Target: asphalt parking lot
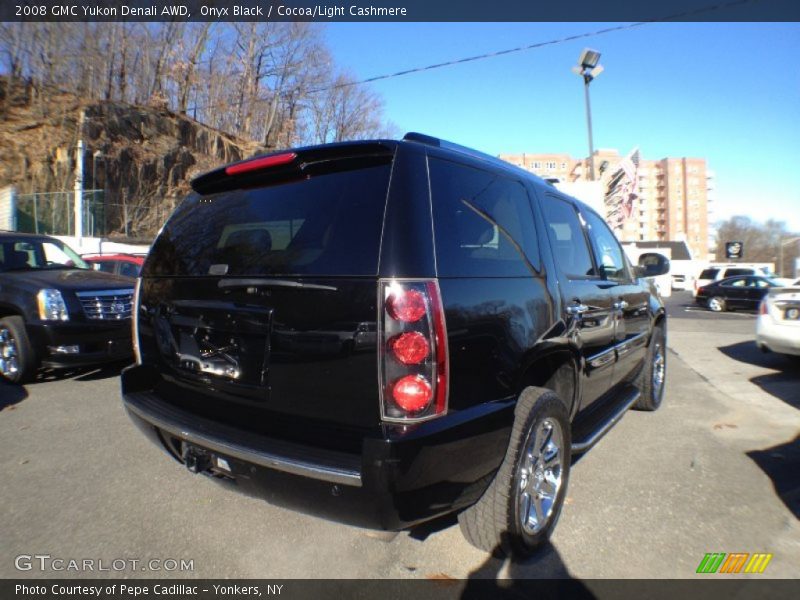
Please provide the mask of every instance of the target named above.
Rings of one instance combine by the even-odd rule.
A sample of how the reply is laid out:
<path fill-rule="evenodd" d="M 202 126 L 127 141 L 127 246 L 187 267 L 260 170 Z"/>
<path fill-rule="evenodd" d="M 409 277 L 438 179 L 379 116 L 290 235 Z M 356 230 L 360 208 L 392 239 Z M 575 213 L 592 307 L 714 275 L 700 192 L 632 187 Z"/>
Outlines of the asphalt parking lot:
<path fill-rule="evenodd" d="M 686 292 L 670 298 L 668 387 L 663 407 L 656 413 L 631 412 L 600 443 L 574 465 L 566 504 L 550 548 L 525 563 L 493 559 L 467 545 L 453 521 L 443 521 L 425 530 L 391 536 L 364 531 L 273 507 L 262 501 L 230 493 L 204 477 L 193 476 L 154 447 L 129 423 L 119 400 L 118 368 L 48 376 L 24 388 L 0 383 L 0 477 L 0 577 L 117 576 L 135 577 L 382 578 L 690 578 L 707 552 L 768 552 L 774 555 L 762 577 L 799 577 L 800 553 L 800 362 L 759 352 L 753 343 L 755 316 L 737 313 L 718 315 L 694 309 Z M 141 566 L 108 572 L 67 573 L 48 570 L 17 571 L 14 557 L 38 554 L 65 559 L 192 560 L 192 571 L 143 571 Z"/>

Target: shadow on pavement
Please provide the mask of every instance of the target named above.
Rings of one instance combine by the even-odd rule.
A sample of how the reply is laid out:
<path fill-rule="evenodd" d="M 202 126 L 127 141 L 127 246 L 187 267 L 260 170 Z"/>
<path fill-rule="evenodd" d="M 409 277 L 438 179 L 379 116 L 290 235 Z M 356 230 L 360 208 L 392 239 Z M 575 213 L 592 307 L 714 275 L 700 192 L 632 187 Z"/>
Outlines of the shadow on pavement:
<path fill-rule="evenodd" d="M 800 519 L 800 434 L 792 440 L 781 445 L 761 450 L 751 451 L 746 454 L 771 478 L 776 493 L 797 518 Z"/>
<path fill-rule="evenodd" d="M 417 541 L 424 541 L 430 536 L 453 526 L 457 525 L 457 516 L 454 514 L 449 514 L 423 523 L 409 530 L 409 537 Z"/>
<path fill-rule="evenodd" d="M 798 358 L 762 352 L 752 340 L 718 348 L 723 354 L 738 361 L 774 370 L 775 372 L 752 377 L 749 381 L 769 394 L 785 402 L 796 409 L 800 409 L 800 362 Z M 800 434 L 793 439 L 783 444 L 764 449 L 747 452 L 748 456 L 770 477 L 777 495 L 798 519 L 800 516 L 800 450 Z"/>
<path fill-rule="evenodd" d="M 771 395 L 800 410 L 800 359 L 773 353 L 763 353 L 752 340 L 718 348 L 722 353 L 735 360 L 749 364 L 771 369 L 777 372 L 756 376 L 749 380 Z"/>
<path fill-rule="evenodd" d="M 77 381 L 91 381 L 100 380 L 108 378 L 118 377 L 122 369 L 131 363 L 128 361 L 121 361 L 98 366 L 94 366 L 63 369 L 46 369 L 41 371 L 37 379 L 38 382 L 45 382 L 60 381 L 70 379 Z"/>
<path fill-rule="evenodd" d="M 461 597 L 465 600 L 492 598 L 595 598 L 590 590 L 579 580 L 572 577 L 560 557 L 559 552 L 549 543 L 532 557 L 521 560 L 510 560 L 506 566 L 506 560 L 491 556 L 480 566 L 471 572 Z M 498 579 L 498 574 L 506 567 L 507 579 Z"/>
<path fill-rule="evenodd" d="M 27 390 L 22 386 L 16 384 L 8 383 L 4 381 L 0 381 L 0 411 L 15 405 L 28 397 Z"/>

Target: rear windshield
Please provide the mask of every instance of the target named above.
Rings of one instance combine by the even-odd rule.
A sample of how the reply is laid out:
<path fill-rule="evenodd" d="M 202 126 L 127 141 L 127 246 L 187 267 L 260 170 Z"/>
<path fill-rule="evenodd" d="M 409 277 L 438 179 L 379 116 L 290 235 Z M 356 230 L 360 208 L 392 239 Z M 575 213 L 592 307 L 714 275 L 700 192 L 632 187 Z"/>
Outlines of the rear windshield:
<path fill-rule="evenodd" d="M 720 269 L 705 269 L 699 275 L 698 279 L 715 279 Z"/>
<path fill-rule="evenodd" d="M 193 193 L 177 209 L 156 241 L 145 266 L 145 276 L 216 275 L 373 275 L 377 274 L 380 239 L 390 173 L 390 163 L 376 166 L 314 176 L 308 179 L 266 187 L 233 190 L 203 196 Z"/>

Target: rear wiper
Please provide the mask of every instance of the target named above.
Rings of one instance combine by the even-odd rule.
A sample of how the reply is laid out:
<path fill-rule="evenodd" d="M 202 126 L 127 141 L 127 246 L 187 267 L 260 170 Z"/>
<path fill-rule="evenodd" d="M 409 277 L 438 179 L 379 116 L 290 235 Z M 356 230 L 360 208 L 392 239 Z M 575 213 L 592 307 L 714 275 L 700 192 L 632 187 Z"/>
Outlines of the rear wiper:
<path fill-rule="evenodd" d="M 316 284 L 304 283 L 292 280 L 264 278 L 245 278 L 243 279 L 221 279 L 218 283 L 218 288 L 238 288 L 261 287 L 280 287 L 304 289 L 314 290 L 337 291 L 337 287 Z"/>

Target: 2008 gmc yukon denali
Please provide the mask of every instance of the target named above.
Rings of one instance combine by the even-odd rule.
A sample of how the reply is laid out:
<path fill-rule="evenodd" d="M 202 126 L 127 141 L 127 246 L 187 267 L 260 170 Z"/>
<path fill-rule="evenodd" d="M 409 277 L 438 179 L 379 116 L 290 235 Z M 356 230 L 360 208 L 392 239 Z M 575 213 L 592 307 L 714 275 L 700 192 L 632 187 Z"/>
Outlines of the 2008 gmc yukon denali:
<path fill-rule="evenodd" d="M 456 511 L 466 539 L 482 549 L 524 555 L 544 543 L 555 525 L 566 493 L 572 453 L 586 451 L 631 407 L 655 411 L 663 398 L 665 373 L 665 312 L 652 284 L 643 277 L 666 273 L 669 261 L 657 254 L 643 255 L 639 266 L 631 266 L 612 232 L 597 213 L 532 175 L 504 162 L 424 135 L 408 134 L 403 140 L 342 143 L 298 149 L 229 165 L 194 179 L 192 193 L 172 215 L 155 242 L 137 284 L 134 316 L 136 364 L 123 372 L 122 393 L 129 416 L 152 440 L 189 468 L 281 505 L 367 527 L 398 530 Z"/>

